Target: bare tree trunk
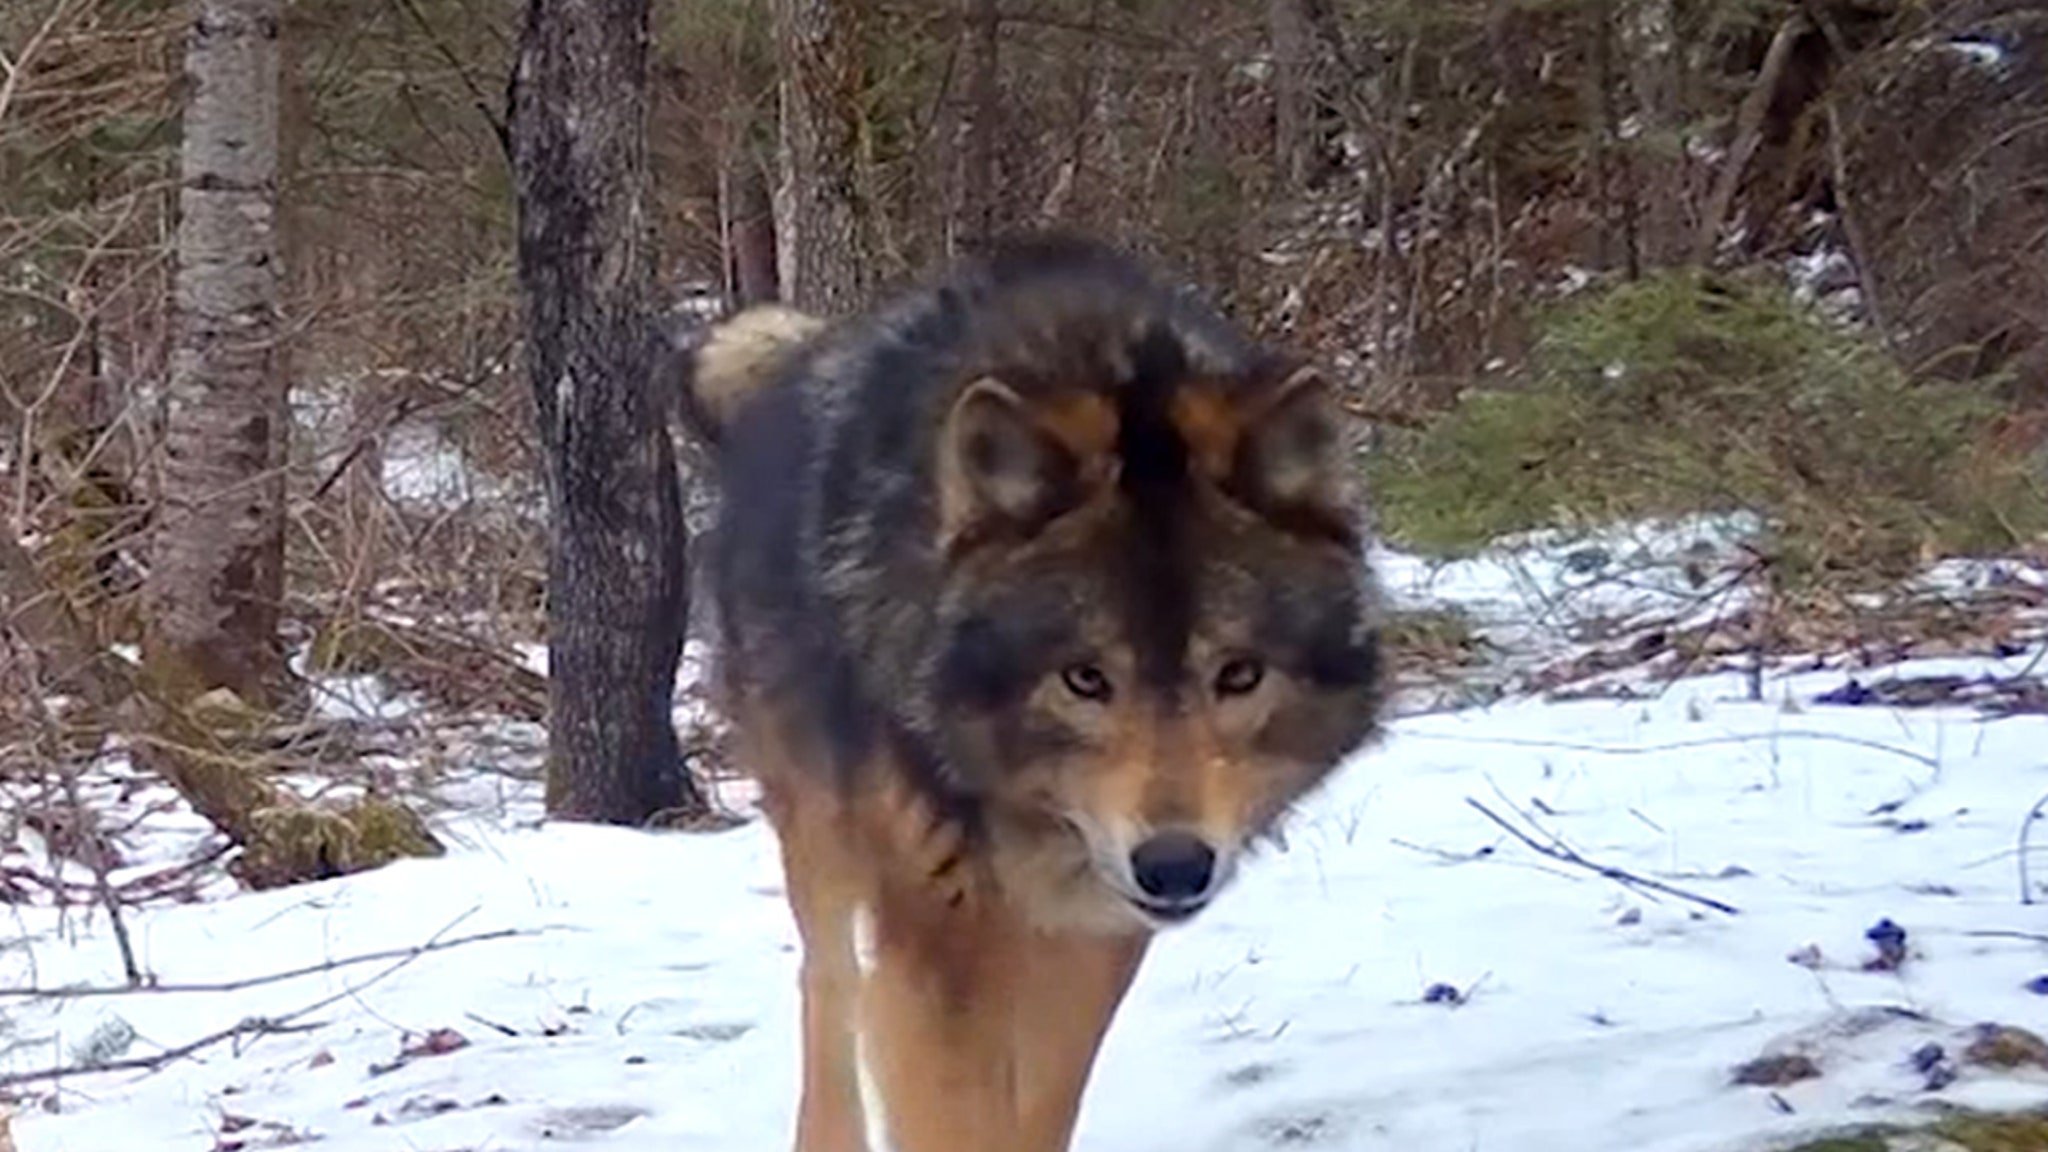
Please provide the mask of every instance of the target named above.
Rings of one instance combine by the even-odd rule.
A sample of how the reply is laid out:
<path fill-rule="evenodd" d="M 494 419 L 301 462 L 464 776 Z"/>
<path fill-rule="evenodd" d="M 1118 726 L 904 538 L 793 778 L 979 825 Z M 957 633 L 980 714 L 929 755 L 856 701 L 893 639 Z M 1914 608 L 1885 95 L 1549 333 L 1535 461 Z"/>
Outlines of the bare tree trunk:
<path fill-rule="evenodd" d="M 1002 227 L 1004 211 L 997 149 L 1002 120 L 1002 95 L 999 72 L 1000 14 L 996 0 L 964 0 L 968 55 L 968 113 L 965 129 L 965 177 L 963 181 L 963 238 L 969 251 L 986 246 Z"/>
<path fill-rule="evenodd" d="M 738 303 L 743 306 L 780 299 L 774 211 L 768 182 L 759 159 L 749 150 L 744 152 L 734 174 L 731 241 Z"/>
<path fill-rule="evenodd" d="M 1711 262 L 1723 227 L 1731 211 L 1749 163 L 1761 141 L 1764 120 L 1799 38 L 1810 28 L 1804 14 L 1795 12 L 1784 21 L 1772 39 L 1756 80 L 1738 110 L 1730 149 L 1717 175 L 1701 219 L 1693 248 L 1693 259 L 1701 264 Z"/>
<path fill-rule="evenodd" d="M 781 135 L 777 236 L 784 296 L 796 306 L 822 314 L 842 313 L 858 307 L 872 276 L 858 182 L 862 60 L 858 0 L 772 0 L 780 79 Z"/>
<path fill-rule="evenodd" d="M 147 661 L 154 683 L 178 699 L 225 687 L 253 704 L 276 690 L 284 673 L 276 637 L 283 568 L 283 438 L 288 415 L 279 355 L 277 200 L 280 0 L 201 0 L 188 40 L 186 67 L 191 89 L 184 115 L 175 297 L 174 341 L 165 432 L 162 507 L 148 589 Z"/>
<path fill-rule="evenodd" d="M 1621 224 L 1622 261 L 1626 277 L 1632 281 L 1640 277 L 1640 258 L 1637 233 L 1638 196 L 1634 178 L 1634 169 L 1627 152 L 1620 148 L 1619 74 L 1615 64 L 1615 0 L 1597 0 L 1592 9 L 1596 25 L 1593 49 L 1598 148 L 1595 163 L 1601 231 L 1600 243 L 1602 267 L 1611 266 L 1611 229 L 1618 177 Z"/>
<path fill-rule="evenodd" d="M 652 289 L 651 230 L 645 204 L 649 0 L 529 0 L 514 71 L 508 129 L 518 216 L 517 262 L 551 517 L 548 605 L 550 677 L 547 811 L 559 819 L 638 824 L 659 813 L 700 814 L 707 806 L 682 764 L 672 720 L 673 684 L 688 617 L 687 543 L 673 450 L 650 379 L 654 344 L 648 308 Z"/>
<path fill-rule="evenodd" d="M 1641 126 L 1633 153 L 1642 208 L 1640 245 L 1643 261 L 1653 269 L 1681 262 L 1689 236 L 1683 216 L 1686 202 L 1684 120 L 1681 73 L 1683 56 L 1677 41 L 1680 29 L 1678 0 L 1637 0 L 1626 9 L 1623 41 Z"/>
<path fill-rule="evenodd" d="M 1274 136 L 1275 176 L 1284 194 L 1300 190 L 1305 183 L 1308 134 L 1306 90 L 1304 76 L 1311 66 L 1307 17 L 1300 0 L 1269 0 L 1268 18 L 1273 65 L 1273 87 L 1275 107 Z"/>

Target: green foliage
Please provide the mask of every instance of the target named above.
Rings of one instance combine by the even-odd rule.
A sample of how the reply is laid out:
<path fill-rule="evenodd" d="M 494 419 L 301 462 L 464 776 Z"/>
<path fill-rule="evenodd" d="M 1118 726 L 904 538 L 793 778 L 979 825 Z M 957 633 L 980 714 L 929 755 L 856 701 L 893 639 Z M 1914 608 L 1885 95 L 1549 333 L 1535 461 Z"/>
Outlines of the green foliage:
<path fill-rule="evenodd" d="M 1895 574 L 1928 555 L 2008 546 L 2048 525 L 2048 509 L 2019 453 L 1995 450 L 1992 434 L 2001 411 L 1986 384 L 1923 384 L 1910 379 L 1882 349 L 1811 314 L 1779 287 L 1674 271 L 1570 302 L 1541 318 L 1542 334 L 1517 389 L 1471 393 L 1459 406 L 1369 463 L 1386 529 L 1406 545 L 1447 555 L 1470 552 L 1500 534 L 1547 527 L 1578 528 L 1630 517 L 1745 511 L 1764 516 L 1776 538 L 1765 542 L 1789 579 Z"/>

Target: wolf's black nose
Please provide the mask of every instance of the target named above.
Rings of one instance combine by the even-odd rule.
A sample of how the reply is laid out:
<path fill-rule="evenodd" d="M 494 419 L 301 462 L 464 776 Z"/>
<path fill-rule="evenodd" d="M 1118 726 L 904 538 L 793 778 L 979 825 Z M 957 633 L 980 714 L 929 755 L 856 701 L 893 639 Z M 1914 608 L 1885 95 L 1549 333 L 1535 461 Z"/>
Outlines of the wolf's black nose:
<path fill-rule="evenodd" d="M 1174 831 L 1157 834 L 1140 843 L 1131 854 L 1133 878 L 1140 889 L 1148 896 L 1161 901 L 1176 903 L 1195 900 L 1205 894 L 1214 876 L 1216 853 L 1202 838 L 1190 833 Z"/>

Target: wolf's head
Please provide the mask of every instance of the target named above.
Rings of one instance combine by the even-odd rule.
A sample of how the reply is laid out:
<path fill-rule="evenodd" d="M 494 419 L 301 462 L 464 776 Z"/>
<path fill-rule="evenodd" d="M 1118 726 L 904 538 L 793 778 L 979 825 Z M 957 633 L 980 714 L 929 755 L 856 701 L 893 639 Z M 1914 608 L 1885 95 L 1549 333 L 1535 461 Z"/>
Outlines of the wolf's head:
<path fill-rule="evenodd" d="M 931 475 L 943 590 L 926 670 L 927 716 L 951 772 L 986 802 L 995 836 L 1011 831 L 1009 859 L 1031 861 L 1036 888 L 1061 877 L 1072 898 L 1156 925 L 1187 920 L 1228 884 L 1245 847 L 1377 730 L 1381 657 L 1349 478 L 1352 468 L 1330 386 L 1316 369 L 1239 341 L 1184 301 L 1049 291 L 1036 323 L 1029 293 L 1007 302 L 999 334 L 962 360 L 975 370 L 944 416 Z"/>
<path fill-rule="evenodd" d="M 1247 340 L 1211 310 L 1156 283 L 1115 251 L 1052 237 L 1017 245 L 822 342 L 820 322 L 783 309 L 755 309 L 713 330 L 693 356 L 692 408 L 714 431 L 789 366 L 820 408 L 811 433 L 834 462 L 855 461 L 823 486 L 813 577 L 837 596 L 839 640 L 860 656 L 865 687 L 934 753 L 936 781 L 980 815 L 998 866 L 1051 917 L 1123 927 L 1181 922 L 1203 909 L 1230 880 L 1245 848 L 1377 730 L 1381 658 L 1340 416 L 1327 380 L 1311 366 Z"/>

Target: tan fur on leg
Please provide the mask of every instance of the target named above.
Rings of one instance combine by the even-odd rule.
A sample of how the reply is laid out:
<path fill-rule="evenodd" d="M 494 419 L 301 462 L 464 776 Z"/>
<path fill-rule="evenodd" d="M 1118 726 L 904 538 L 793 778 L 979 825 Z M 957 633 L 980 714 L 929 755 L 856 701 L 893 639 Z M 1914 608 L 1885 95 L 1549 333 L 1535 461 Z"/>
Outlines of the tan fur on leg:
<path fill-rule="evenodd" d="M 1068 1147 L 1086 1084 L 1107 1031 L 1137 971 L 1150 940 L 1147 935 L 1040 934 L 1029 941 L 1021 951 L 1022 964 L 1011 1001 L 1020 1066 L 1020 1120 L 1015 1148 L 1060 1151 Z"/>

